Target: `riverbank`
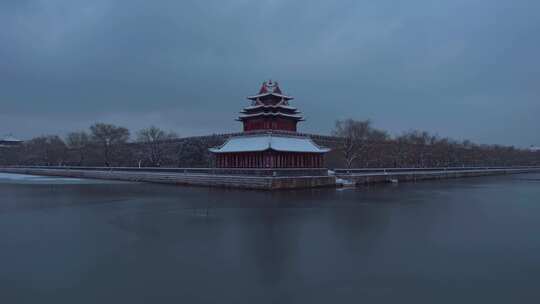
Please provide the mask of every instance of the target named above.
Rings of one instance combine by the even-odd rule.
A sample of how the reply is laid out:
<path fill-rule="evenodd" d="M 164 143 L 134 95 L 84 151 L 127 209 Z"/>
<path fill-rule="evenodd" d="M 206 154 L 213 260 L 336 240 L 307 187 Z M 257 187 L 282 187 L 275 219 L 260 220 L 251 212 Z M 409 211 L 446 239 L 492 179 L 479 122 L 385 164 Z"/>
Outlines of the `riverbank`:
<path fill-rule="evenodd" d="M 396 168 L 374 169 L 339 169 L 335 170 L 335 175 L 346 183 L 357 185 L 364 185 L 382 183 L 417 182 L 415 181 L 460 178 L 499 175 L 529 173 L 540 172 L 540 167 L 470 167 L 468 168 Z"/>
<path fill-rule="evenodd" d="M 0 168 L 0 172 L 46 176 L 97 179 L 182 185 L 235 188 L 243 189 L 264 190 L 296 189 L 326 187 L 336 187 L 383 183 L 411 182 L 425 180 L 456 178 L 540 172 L 540 167 L 485 167 L 463 168 L 404 168 L 368 169 L 337 169 L 333 171 L 329 171 L 318 169 L 294 169 L 290 170 L 256 169 L 238 169 L 234 170 L 222 169 L 158 168 L 93 168 L 63 167 L 10 167 L 8 168 Z"/>

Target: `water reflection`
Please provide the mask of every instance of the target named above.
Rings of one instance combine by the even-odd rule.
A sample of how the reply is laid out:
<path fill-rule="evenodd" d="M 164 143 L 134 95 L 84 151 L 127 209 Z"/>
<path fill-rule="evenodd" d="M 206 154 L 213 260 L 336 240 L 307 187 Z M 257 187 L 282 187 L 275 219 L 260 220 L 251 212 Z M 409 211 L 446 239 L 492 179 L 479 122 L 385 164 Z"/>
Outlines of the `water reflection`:
<path fill-rule="evenodd" d="M 239 303 L 315 303 L 372 301 L 394 303 L 406 297 L 420 302 L 455 303 L 473 297 L 479 301 L 504 302 L 518 294 L 533 296 L 540 277 L 540 241 L 533 232 L 540 228 L 540 187 L 519 177 L 499 177 L 374 187 L 339 191 L 332 189 L 278 192 L 256 192 L 124 183 L 26 183 L 0 182 L 0 268 L 0 293 L 11 300 L 23 298 L 29 301 L 81 302 L 82 294 L 88 303 L 117 301 L 137 303 L 170 301 L 196 303 L 232 302 Z"/>

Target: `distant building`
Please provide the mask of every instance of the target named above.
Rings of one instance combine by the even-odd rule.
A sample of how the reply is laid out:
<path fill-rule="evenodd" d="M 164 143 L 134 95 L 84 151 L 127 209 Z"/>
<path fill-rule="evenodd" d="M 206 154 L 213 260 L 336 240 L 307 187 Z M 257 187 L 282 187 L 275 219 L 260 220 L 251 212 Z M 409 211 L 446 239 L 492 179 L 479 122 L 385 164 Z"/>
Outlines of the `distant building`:
<path fill-rule="evenodd" d="M 293 97 L 285 95 L 279 87 L 278 83 L 270 80 L 263 83 L 257 95 L 247 97 L 250 102 L 250 106 L 244 108 L 237 120 L 243 123 L 243 135 L 229 138 L 222 146 L 210 149 L 216 158 L 216 166 L 222 168 L 324 168 L 324 154 L 330 150 L 319 146 L 306 136 L 302 136 L 297 133 L 297 123 L 304 120 L 298 110 L 289 104 Z"/>
<path fill-rule="evenodd" d="M 24 142 L 21 140 L 17 139 L 10 135 L 4 137 L 0 137 L 0 147 L 14 147 L 19 146 Z"/>
<path fill-rule="evenodd" d="M 531 145 L 529 149 L 529 151 L 534 152 L 540 152 L 540 147 L 534 146 Z"/>

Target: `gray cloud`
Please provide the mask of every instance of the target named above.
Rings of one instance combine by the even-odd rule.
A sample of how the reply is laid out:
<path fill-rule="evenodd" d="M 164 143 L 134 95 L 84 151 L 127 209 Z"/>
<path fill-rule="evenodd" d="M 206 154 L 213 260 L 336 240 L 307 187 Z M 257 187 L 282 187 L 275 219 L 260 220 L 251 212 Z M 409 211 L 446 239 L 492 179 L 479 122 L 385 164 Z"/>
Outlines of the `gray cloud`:
<path fill-rule="evenodd" d="M 247 1 L 149 1 L 5 0 L 0 3 L 0 134 L 10 132 L 24 138 L 45 133 L 65 134 L 68 130 L 85 128 L 94 121 L 109 121 L 137 129 L 153 124 L 187 135 L 239 130 L 240 126 L 232 120 L 246 103 L 244 97 L 255 92 L 263 79 L 271 78 L 279 81 L 285 91 L 297 97 L 295 103 L 309 119 L 301 126 L 303 131 L 329 133 L 336 118 L 353 117 L 360 119 L 371 118 L 378 126 L 394 133 L 417 128 L 460 139 L 467 138 L 480 142 L 520 145 L 540 144 L 539 102 L 540 62 L 536 57 L 540 52 L 538 1 L 465 0 L 447 1 L 422 0 L 418 1 Z"/>

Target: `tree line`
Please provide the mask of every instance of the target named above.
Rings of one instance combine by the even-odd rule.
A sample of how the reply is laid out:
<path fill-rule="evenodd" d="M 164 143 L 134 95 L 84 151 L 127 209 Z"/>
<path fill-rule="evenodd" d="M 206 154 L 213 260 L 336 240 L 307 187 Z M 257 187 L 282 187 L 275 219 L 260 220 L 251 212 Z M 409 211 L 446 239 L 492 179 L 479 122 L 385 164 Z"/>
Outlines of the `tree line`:
<path fill-rule="evenodd" d="M 154 126 L 140 130 L 133 135 L 127 128 L 105 123 L 96 123 L 86 130 L 71 132 L 63 138 L 56 135 L 47 135 L 39 136 L 25 142 L 22 146 L 11 148 L 0 148 L 0 165 L 82 166 L 175 167 L 211 167 L 213 160 L 208 148 L 220 145 L 227 139 L 227 135 L 216 135 L 180 138 L 176 133 L 166 131 Z M 337 168 L 424 167 L 492 166 L 540 165 L 540 153 L 512 147 L 496 145 L 478 145 L 467 140 L 461 141 L 440 137 L 424 131 L 413 130 L 397 136 L 390 136 L 388 132 L 375 128 L 369 120 L 359 120 L 347 119 L 337 121 L 330 137 L 313 136 L 313 140 L 319 144 L 333 149 L 326 157 L 327 166 Z"/>
<path fill-rule="evenodd" d="M 379 167 L 413 167 L 417 168 L 428 167 L 492 166 L 540 165 L 540 153 L 518 148 L 511 146 L 475 144 L 469 140 L 460 141 L 440 136 L 424 131 L 412 130 L 397 136 L 390 136 L 387 131 L 374 128 L 370 120 L 359 121 L 351 119 L 337 120 L 332 134 L 342 139 L 334 152 L 340 154 L 333 157 L 338 159 L 335 165 L 342 165 L 348 168 L 356 167 L 360 168 Z"/>
<path fill-rule="evenodd" d="M 156 167 L 166 166 L 177 167 L 206 167 L 211 157 L 207 150 L 207 146 L 220 144 L 221 140 L 212 138 L 197 140 L 181 140 L 176 133 L 164 131 L 154 125 L 136 132 L 133 141 L 131 132 L 127 128 L 105 123 L 96 123 L 86 130 L 71 132 L 63 138 L 57 135 L 44 135 L 33 138 L 18 147 L 0 149 L 0 165 L 28 165 L 51 166 L 125 166 Z"/>

